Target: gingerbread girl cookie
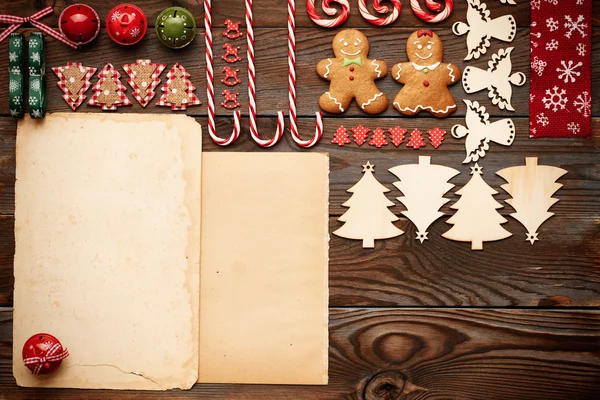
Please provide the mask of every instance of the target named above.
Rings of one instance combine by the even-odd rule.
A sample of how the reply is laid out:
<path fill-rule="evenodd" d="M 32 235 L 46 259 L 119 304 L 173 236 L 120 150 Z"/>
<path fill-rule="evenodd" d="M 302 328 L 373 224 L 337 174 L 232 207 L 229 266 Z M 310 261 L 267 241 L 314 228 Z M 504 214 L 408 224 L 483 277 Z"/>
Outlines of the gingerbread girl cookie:
<path fill-rule="evenodd" d="M 369 43 L 365 35 L 360 31 L 353 29 L 340 31 L 335 37 L 332 45 L 335 57 L 320 61 L 317 66 L 316 70 L 321 77 L 330 81 L 330 90 L 320 97 L 319 104 L 324 111 L 332 113 L 343 113 L 347 109 L 354 98 L 362 110 L 370 114 L 378 114 L 386 110 L 388 103 L 388 97 L 376 87 L 374 80 L 384 77 L 388 71 L 386 63 L 382 61 L 368 59 Z"/>
<path fill-rule="evenodd" d="M 396 64 L 392 69 L 393 78 L 404 85 L 394 100 L 393 105 L 402 114 L 412 116 L 424 110 L 439 118 L 445 117 L 456 111 L 456 103 L 447 87 L 460 81 L 461 70 L 455 65 L 442 63 L 443 45 L 438 35 L 430 30 L 418 30 L 409 36 L 406 47 L 406 51 L 410 62 Z"/>

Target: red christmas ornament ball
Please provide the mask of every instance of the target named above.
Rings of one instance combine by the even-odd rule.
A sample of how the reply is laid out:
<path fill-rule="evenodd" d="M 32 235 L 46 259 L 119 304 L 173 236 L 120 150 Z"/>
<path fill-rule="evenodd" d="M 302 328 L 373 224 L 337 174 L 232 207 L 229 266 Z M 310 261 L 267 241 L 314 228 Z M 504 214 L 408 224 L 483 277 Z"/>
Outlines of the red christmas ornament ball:
<path fill-rule="evenodd" d="M 123 45 L 132 45 L 140 41 L 146 33 L 147 29 L 147 19 L 143 11 L 138 7 L 132 4 L 120 4 L 112 9 L 108 14 L 106 21 L 106 26 L 107 32 L 110 38 L 117 43 Z"/>
<path fill-rule="evenodd" d="M 35 374 L 37 366 L 37 374 L 48 374 L 53 372 L 62 364 L 62 359 L 46 361 L 45 358 L 47 357 L 64 355 L 62 358 L 66 357 L 68 353 L 57 338 L 47 333 L 39 333 L 32 336 L 24 343 L 22 354 L 23 360 L 38 358 L 39 362 L 25 365 Z M 50 351 L 57 343 L 59 348 L 55 348 L 51 354 Z"/>
<path fill-rule="evenodd" d="M 78 44 L 86 44 L 95 39 L 99 32 L 100 28 L 100 20 L 98 15 L 93 8 L 85 4 L 73 4 L 64 9 L 59 18 L 59 26 L 60 32 L 70 40 Z"/>

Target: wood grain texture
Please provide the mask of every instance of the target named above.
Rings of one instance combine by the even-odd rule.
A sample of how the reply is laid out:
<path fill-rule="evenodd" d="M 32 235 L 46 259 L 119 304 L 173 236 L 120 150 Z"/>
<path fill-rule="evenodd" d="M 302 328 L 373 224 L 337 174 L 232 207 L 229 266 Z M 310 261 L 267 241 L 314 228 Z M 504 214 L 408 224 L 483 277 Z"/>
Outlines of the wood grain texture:
<path fill-rule="evenodd" d="M 330 310 L 330 382 L 328 386 L 198 385 L 190 391 L 144 392 L 83 391 L 54 389 L 42 390 L 17 388 L 10 373 L 12 313 L 8 308 L 0 312 L 0 391 L 7 399 L 20 400 L 35 398 L 70 400 L 80 398 L 103 400 L 122 399 L 255 399 L 334 400 L 338 399 L 383 400 L 451 399 L 472 400 L 506 399 L 517 400 L 582 400 L 595 398 L 600 380 L 600 313 L 596 311 L 477 310 L 445 309 L 441 310 L 351 309 L 340 308 Z"/>

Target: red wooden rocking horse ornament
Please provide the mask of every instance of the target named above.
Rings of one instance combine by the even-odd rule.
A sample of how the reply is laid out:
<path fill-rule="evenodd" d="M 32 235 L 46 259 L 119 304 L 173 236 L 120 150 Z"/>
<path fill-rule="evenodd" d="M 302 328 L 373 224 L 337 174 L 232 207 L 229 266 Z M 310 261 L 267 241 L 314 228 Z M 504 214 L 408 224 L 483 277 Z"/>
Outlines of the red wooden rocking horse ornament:
<path fill-rule="evenodd" d="M 240 37 L 243 35 L 240 31 L 240 28 L 241 22 L 239 22 L 233 23 L 230 19 L 226 19 L 224 23 L 227 27 L 227 31 L 223 33 L 223 37 L 224 36 L 230 39 L 235 39 Z"/>
<path fill-rule="evenodd" d="M 221 82 L 228 86 L 234 86 L 242 82 L 238 77 L 239 69 L 235 69 L 235 70 L 232 69 L 227 66 L 223 67 L 222 71 L 225 75 L 223 79 L 221 79 Z"/>
<path fill-rule="evenodd" d="M 242 60 L 238 54 L 240 47 L 233 47 L 228 43 L 227 43 L 222 47 L 225 49 L 225 53 L 222 57 L 222 59 L 229 63 L 234 63 Z"/>
<path fill-rule="evenodd" d="M 225 98 L 221 105 L 222 106 L 228 109 L 233 109 L 239 107 L 240 107 L 240 103 L 238 102 L 237 97 L 240 93 L 232 93 L 231 94 L 229 90 L 224 90 L 222 94 Z"/>

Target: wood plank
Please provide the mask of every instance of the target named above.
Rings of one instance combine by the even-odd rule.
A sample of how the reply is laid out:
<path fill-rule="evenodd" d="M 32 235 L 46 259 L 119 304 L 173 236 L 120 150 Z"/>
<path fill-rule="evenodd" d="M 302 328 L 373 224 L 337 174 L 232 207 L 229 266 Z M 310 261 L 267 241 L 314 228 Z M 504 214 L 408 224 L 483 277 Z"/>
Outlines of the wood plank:
<path fill-rule="evenodd" d="M 147 392 L 70 390 L 66 389 L 29 389 L 16 387 L 11 371 L 12 312 L 5 308 L 0 314 L 0 390 L 7 399 L 16 400 L 36 398 L 69 400 L 78 398 L 111 399 L 189 399 L 194 398 L 229 399 L 278 399 L 289 398 L 297 400 L 363 399 L 367 400 L 443 398 L 471 400 L 496 398 L 520 400 L 557 400 L 592 399 L 596 395 L 600 378 L 600 312 L 593 311 L 490 310 L 461 310 L 334 309 L 330 311 L 330 384 L 325 386 L 203 385 L 197 385 L 190 391 Z"/>
<path fill-rule="evenodd" d="M 256 27 L 285 27 L 287 22 L 286 0 L 265 0 L 254 2 L 254 20 Z M 202 0 L 178 0 L 170 2 L 151 0 L 138 0 L 134 3 L 141 8 L 147 16 L 150 27 L 154 25 L 156 18 L 161 11 L 173 3 L 186 8 L 195 16 L 197 24 L 201 24 L 204 18 Z M 244 0 L 230 1 L 213 0 L 213 23 L 216 25 L 229 18 L 235 21 L 244 21 Z M 529 26 L 529 3 L 524 1 L 513 7 L 497 2 L 489 2 L 488 7 L 493 17 L 509 13 L 515 17 L 518 26 L 523 27 Z M 31 15 L 40 8 L 35 5 L 40 1 L 24 0 L 13 0 L 2 6 L 5 12 L 17 15 Z M 403 2 L 403 8 L 399 18 L 391 27 L 425 25 L 411 10 L 409 4 Z M 454 11 L 448 19 L 437 26 L 450 27 L 454 22 L 465 18 L 466 8 L 466 2 L 457 1 L 454 5 Z M 296 0 L 297 16 L 297 27 L 317 27 L 307 16 L 304 0 Z M 80 1 L 92 5 L 99 15 L 103 22 L 109 11 L 120 2 L 116 0 L 109 0 L 100 2 Z M 343 26 L 362 27 L 371 26 L 361 17 L 355 2 L 351 2 L 351 12 L 348 20 Z M 74 1 L 62 0 L 57 0 L 54 14 L 42 20 L 47 24 L 57 27 L 59 12 Z M 320 7 L 322 0 L 316 0 L 317 10 L 321 15 L 325 16 Z M 425 7 L 421 1 L 421 7 Z"/>

